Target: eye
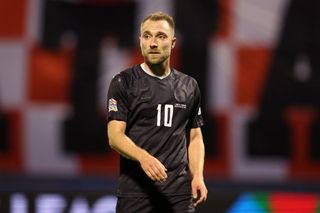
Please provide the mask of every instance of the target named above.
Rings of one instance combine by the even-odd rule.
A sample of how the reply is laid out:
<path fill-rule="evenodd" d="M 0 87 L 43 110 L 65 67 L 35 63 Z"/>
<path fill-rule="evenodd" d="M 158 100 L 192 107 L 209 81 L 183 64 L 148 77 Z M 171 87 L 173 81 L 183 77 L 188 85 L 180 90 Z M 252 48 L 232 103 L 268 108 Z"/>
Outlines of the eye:
<path fill-rule="evenodd" d="M 164 34 L 159 34 L 157 37 L 162 40 L 166 39 L 168 37 Z"/>
<path fill-rule="evenodd" d="M 145 39 L 150 39 L 151 37 L 152 36 L 148 34 L 144 34 L 141 36 Z"/>

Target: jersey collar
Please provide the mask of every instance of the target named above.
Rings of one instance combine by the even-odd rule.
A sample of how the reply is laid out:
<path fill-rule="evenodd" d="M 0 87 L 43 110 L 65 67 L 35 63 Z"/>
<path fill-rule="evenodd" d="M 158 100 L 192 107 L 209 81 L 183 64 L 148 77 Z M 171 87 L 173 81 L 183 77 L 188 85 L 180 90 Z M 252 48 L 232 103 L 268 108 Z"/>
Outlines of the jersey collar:
<path fill-rule="evenodd" d="M 171 74 L 171 70 L 170 68 L 169 73 L 163 76 L 158 76 L 154 74 L 153 73 L 148 71 L 148 70 L 144 68 L 143 64 L 140 64 L 141 69 L 147 74 L 153 77 L 155 77 L 159 79 L 163 79 L 170 75 Z"/>

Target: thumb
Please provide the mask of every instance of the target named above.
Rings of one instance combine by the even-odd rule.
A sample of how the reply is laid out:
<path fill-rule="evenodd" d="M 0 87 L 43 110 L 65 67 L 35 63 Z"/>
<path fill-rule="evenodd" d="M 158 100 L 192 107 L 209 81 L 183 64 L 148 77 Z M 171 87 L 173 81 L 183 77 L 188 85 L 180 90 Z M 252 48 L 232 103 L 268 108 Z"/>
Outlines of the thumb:
<path fill-rule="evenodd" d="M 197 187 L 193 187 L 192 190 L 193 199 L 196 199 L 198 196 L 197 191 Z"/>

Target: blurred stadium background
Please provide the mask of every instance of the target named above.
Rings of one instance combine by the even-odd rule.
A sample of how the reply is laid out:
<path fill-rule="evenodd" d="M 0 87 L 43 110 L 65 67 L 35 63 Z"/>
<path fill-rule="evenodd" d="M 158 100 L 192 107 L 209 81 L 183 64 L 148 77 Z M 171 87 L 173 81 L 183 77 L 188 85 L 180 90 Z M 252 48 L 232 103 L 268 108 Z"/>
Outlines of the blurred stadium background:
<path fill-rule="evenodd" d="M 198 80 L 203 97 L 202 104 L 206 125 L 203 129 L 206 146 L 205 176 L 209 191 L 208 201 L 198 208 L 198 212 L 237 213 L 309 213 L 320 212 L 320 62 L 319 58 L 320 38 L 320 1 L 316 0 L 105 0 L 5 0 L 0 2 L 0 213 L 59 213 L 113 213 L 116 200 L 115 193 L 118 170 L 118 155 L 107 146 L 105 123 L 107 88 L 113 75 L 130 65 L 141 62 L 138 40 L 139 24 L 142 18 L 150 12 L 161 10 L 172 14 L 176 19 L 178 44 L 174 51 L 173 66 L 193 76 Z"/>

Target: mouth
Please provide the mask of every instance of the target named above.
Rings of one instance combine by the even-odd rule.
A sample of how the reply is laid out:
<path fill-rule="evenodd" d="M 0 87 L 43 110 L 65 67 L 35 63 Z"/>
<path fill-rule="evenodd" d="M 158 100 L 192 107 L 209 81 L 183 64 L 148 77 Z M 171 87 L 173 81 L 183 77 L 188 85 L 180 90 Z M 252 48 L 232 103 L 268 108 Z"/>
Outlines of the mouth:
<path fill-rule="evenodd" d="M 160 52 L 155 51 L 152 51 L 148 52 L 148 54 L 160 54 Z"/>

